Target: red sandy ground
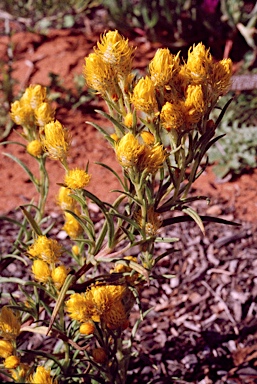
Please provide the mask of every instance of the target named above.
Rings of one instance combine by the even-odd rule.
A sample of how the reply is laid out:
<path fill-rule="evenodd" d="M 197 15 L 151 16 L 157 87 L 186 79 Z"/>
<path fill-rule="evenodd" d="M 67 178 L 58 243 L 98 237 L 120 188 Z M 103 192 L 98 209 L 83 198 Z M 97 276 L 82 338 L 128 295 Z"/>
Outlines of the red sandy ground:
<path fill-rule="evenodd" d="M 72 87 L 74 74 L 81 74 L 84 59 L 92 50 L 95 43 L 95 39 L 80 32 L 68 30 L 53 30 L 46 36 L 24 32 L 17 32 L 12 38 L 14 45 L 14 77 L 17 81 L 16 92 L 23 90 L 27 85 L 38 83 L 48 87 L 50 81 L 48 74 L 52 72 L 59 76 L 65 87 Z M 92 111 L 92 107 L 86 107 L 82 110 L 66 110 L 62 108 L 57 108 L 56 116 L 71 132 L 73 137 L 71 151 L 69 159 L 71 166 L 85 167 L 89 160 L 89 171 L 92 175 L 89 190 L 105 201 L 112 201 L 115 195 L 109 192 L 120 186 L 112 174 L 94 162 L 103 162 L 116 171 L 119 171 L 113 151 L 97 131 L 84 121 L 96 121 L 99 125 L 107 127 L 109 123 Z M 257 168 L 250 174 L 245 174 L 233 181 L 218 184 L 210 168 L 209 167 L 196 183 L 194 194 L 203 194 L 212 198 L 213 204 L 221 203 L 227 205 L 233 213 L 233 218 L 256 223 L 257 201 L 256 187 L 257 183 Z M 1 176 L 0 191 L 0 213 L 6 213 L 20 205 L 25 204 L 30 201 L 33 197 L 38 198 L 34 187 L 23 170 L 9 158 L 3 156 L 3 152 L 11 153 L 26 163 L 33 172 L 37 173 L 37 163 L 26 154 L 21 146 L 14 145 L 0 146 L 0 172 Z M 56 194 L 59 187 L 56 183 L 62 183 L 64 173 L 59 163 L 48 160 L 48 166 L 51 185 L 48 203 L 48 210 L 54 209 Z M 145 68 L 152 57 L 157 47 L 145 42 L 137 42 L 138 48 L 136 52 L 135 66 L 142 72 Z M 8 37 L 0 37 L 0 60 L 6 56 Z M 22 141 L 14 130 L 7 140 Z M 100 107 L 95 103 L 95 108 Z"/>

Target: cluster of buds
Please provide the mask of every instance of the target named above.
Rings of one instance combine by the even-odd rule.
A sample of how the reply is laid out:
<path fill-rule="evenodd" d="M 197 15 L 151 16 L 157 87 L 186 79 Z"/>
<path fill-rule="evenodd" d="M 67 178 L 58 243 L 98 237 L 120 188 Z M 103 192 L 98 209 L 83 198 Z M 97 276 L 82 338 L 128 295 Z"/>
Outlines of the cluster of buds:
<path fill-rule="evenodd" d="M 69 271 L 67 267 L 60 263 L 60 258 L 63 252 L 63 250 L 59 243 L 56 240 L 50 239 L 42 235 L 37 237 L 33 244 L 28 248 L 27 252 L 29 257 L 33 259 L 32 272 L 34 276 L 35 280 L 45 284 L 50 288 L 54 286 L 58 290 L 61 288 L 66 278 Z"/>

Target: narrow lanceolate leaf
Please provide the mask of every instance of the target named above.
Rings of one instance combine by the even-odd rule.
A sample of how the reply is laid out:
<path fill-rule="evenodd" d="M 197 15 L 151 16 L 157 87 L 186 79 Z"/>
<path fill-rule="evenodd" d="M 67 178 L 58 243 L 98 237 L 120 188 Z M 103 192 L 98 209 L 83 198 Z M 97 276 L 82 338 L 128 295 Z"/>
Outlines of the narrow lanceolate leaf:
<path fill-rule="evenodd" d="M 29 211 L 28 212 L 24 206 L 20 206 L 20 207 L 27 219 L 35 233 L 39 236 L 43 235 L 42 234 L 41 230 L 32 216 Z"/>
<path fill-rule="evenodd" d="M 201 230 L 204 235 L 205 233 L 205 231 L 203 223 L 201 218 L 192 208 L 188 207 L 187 208 L 183 208 L 182 211 L 192 218 L 194 220 Z"/>

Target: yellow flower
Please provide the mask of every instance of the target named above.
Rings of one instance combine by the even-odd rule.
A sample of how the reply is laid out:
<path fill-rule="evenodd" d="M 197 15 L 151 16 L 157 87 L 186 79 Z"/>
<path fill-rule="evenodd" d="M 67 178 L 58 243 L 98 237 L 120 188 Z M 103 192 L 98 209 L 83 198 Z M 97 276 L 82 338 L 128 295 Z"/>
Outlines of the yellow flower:
<path fill-rule="evenodd" d="M 117 86 L 114 73 L 112 67 L 108 63 L 104 62 L 100 56 L 95 53 L 91 53 L 88 57 L 85 58 L 85 64 L 83 68 L 83 72 L 87 85 L 91 88 L 99 92 L 103 96 L 110 95 L 111 98 L 115 100 L 118 98 L 117 93 Z"/>
<path fill-rule="evenodd" d="M 35 259 L 32 266 L 32 272 L 34 275 L 35 280 L 38 280 L 39 282 L 46 283 L 49 279 L 51 276 L 51 272 L 49 266 L 45 261 L 39 259 Z"/>
<path fill-rule="evenodd" d="M 58 262 L 63 250 L 56 240 L 50 239 L 49 239 L 45 236 L 41 235 L 35 240 L 34 244 L 29 247 L 28 252 L 29 256 L 32 258 L 37 258 L 46 262 L 49 264 Z"/>
<path fill-rule="evenodd" d="M 101 36 L 100 40 L 97 44 L 98 51 L 96 48 L 95 52 L 101 56 L 102 60 L 106 63 L 111 64 L 114 69 L 116 73 L 124 77 L 131 71 L 134 48 L 129 46 L 128 40 L 121 36 L 117 30 L 113 31 L 109 31 Z"/>
<path fill-rule="evenodd" d="M 89 335 L 94 333 L 95 331 L 95 326 L 93 322 L 89 321 L 88 322 L 82 323 L 79 330 L 81 334 Z"/>
<path fill-rule="evenodd" d="M 104 363 L 106 361 L 107 357 L 107 355 L 104 349 L 100 347 L 98 348 L 96 348 L 92 350 L 92 356 L 95 361 L 96 362 L 100 364 Z"/>
<path fill-rule="evenodd" d="M 118 262 L 117 262 L 114 267 L 113 272 L 118 273 L 131 273 L 130 275 L 126 275 L 125 278 L 128 283 L 131 284 L 137 279 L 138 275 L 139 274 L 132 269 L 132 268 L 127 265 L 122 264 Z M 125 256 L 124 259 L 130 261 L 137 263 L 137 258 L 132 256 Z M 134 271 L 133 272 L 133 273 L 130 272 Z"/>
<path fill-rule="evenodd" d="M 71 137 L 69 133 L 62 125 L 58 120 L 50 122 L 44 126 L 44 132 L 45 136 L 42 141 L 43 141 L 43 145 L 46 152 L 48 152 L 49 157 L 53 159 L 62 161 L 62 160 L 66 159 L 70 147 L 71 141 Z"/>
<path fill-rule="evenodd" d="M 72 251 L 74 255 L 78 256 L 79 254 L 79 247 L 77 245 L 73 245 L 72 247 Z"/>
<path fill-rule="evenodd" d="M 146 77 L 139 80 L 134 89 L 131 101 L 134 105 L 135 108 L 139 110 L 149 114 L 154 113 L 157 109 L 157 103 L 155 95 L 155 88 L 153 83 L 151 79 L 147 76 Z"/>
<path fill-rule="evenodd" d="M 31 107 L 20 100 L 18 100 L 11 104 L 11 108 L 10 115 L 15 124 L 23 126 L 33 126 L 34 122 L 34 112 L 32 108 Z"/>
<path fill-rule="evenodd" d="M 63 227 L 63 229 L 68 235 L 71 239 L 74 239 L 78 237 L 82 234 L 83 234 L 83 229 L 79 222 L 78 221 L 71 213 L 67 212 L 64 213 L 65 217 L 65 223 Z M 75 212 L 78 217 L 79 215 L 79 211 L 75 209 L 74 214 Z"/>
<path fill-rule="evenodd" d="M 19 357 L 12 355 L 8 357 L 7 357 L 4 362 L 4 367 L 7 369 L 13 369 L 17 368 L 20 364 L 20 360 Z"/>
<path fill-rule="evenodd" d="M 6 358 L 12 355 L 13 351 L 13 344 L 9 341 L 4 340 L 0 340 L 0 357 L 2 358 Z"/>
<path fill-rule="evenodd" d="M 60 206 L 62 210 L 68 210 L 66 209 L 72 210 L 75 208 L 76 204 L 76 201 L 69 195 L 72 193 L 71 189 L 67 188 L 62 186 L 63 187 L 60 187 L 57 199 L 57 201 Z"/>
<path fill-rule="evenodd" d="M 30 366 L 28 364 L 20 363 L 16 370 L 12 370 L 11 374 L 13 379 L 16 381 L 14 382 L 23 383 L 25 378 L 26 378 L 27 374 L 30 369 Z M 27 384 L 27 379 L 26 382 Z"/>
<path fill-rule="evenodd" d="M 147 170 L 147 172 L 151 174 L 155 174 L 158 170 L 161 166 L 162 167 L 165 160 L 167 156 L 167 154 L 165 150 L 161 144 L 156 144 L 153 146 L 147 146 L 146 144 L 144 151 L 141 156 L 140 159 L 138 166 L 141 171 L 146 170 Z"/>
<path fill-rule="evenodd" d="M 225 94 L 228 90 L 230 86 L 231 79 L 232 73 L 232 63 L 231 59 L 223 59 L 213 65 L 212 83 L 213 93 L 218 96 Z"/>
<path fill-rule="evenodd" d="M 140 155 L 143 153 L 144 149 L 144 145 L 140 144 L 136 137 L 131 133 L 128 133 L 120 139 L 116 144 L 115 146 L 115 150 L 118 162 L 123 166 L 121 167 L 131 167 L 135 166 L 138 162 Z"/>
<path fill-rule="evenodd" d="M 155 138 L 154 140 L 154 135 L 151 133 L 147 131 L 142 131 L 144 132 L 141 132 L 140 136 L 141 136 L 145 144 L 151 145 L 154 144 Z"/>
<path fill-rule="evenodd" d="M 25 91 L 21 99 L 21 101 L 30 106 L 31 108 L 35 110 L 41 103 L 45 102 L 46 98 L 46 87 L 36 84 L 37 85 L 30 85 Z"/>
<path fill-rule="evenodd" d="M 85 294 L 73 294 L 66 303 L 67 309 L 71 318 L 81 322 L 85 322 L 92 320 L 96 322 L 103 321 L 109 326 L 115 329 L 121 326 L 127 318 L 125 308 L 122 303 L 123 296 L 125 295 L 127 289 L 125 286 L 117 285 L 96 285 L 88 289 Z"/>
<path fill-rule="evenodd" d="M 0 336 L 8 340 L 12 340 L 16 339 L 20 332 L 20 326 L 21 326 L 20 322 L 18 318 L 11 309 L 10 310 L 7 306 L 3 306 L 1 310 L 0 317 Z"/>
<path fill-rule="evenodd" d="M 35 110 L 35 114 L 37 125 L 41 126 L 39 127 L 45 127 L 43 126 L 50 122 L 54 119 L 55 111 L 48 102 L 42 102 Z"/>
<path fill-rule="evenodd" d="M 188 57 L 186 65 L 186 70 L 190 72 L 194 79 L 200 78 L 200 79 L 204 77 L 204 78 L 208 77 L 211 73 L 212 66 L 213 64 L 213 60 L 211 55 L 208 48 L 208 51 L 203 44 L 201 43 L 200 43 L 195 46 L 195 45 L 189 49 L 188 53 Z"/>
<path fill-rule="evenodd" d="M 90 175 L 85 171 L 81 169 L 76 168 L 76 169 L 69 170 L 65 177 L 65 183 L 68 188 L 73 189 L 81 189 L 87 186 L 91 178 L 91 175 Z"/>
<path fill-rule="evenodd" d="M 34 140 L 30 142 L 29 142 L 26 148 L 27 152 L 31 155 L 35 157 L 40 157 L 43 153 L 43 149 L 42 144 L 40 140 Z"/>
<path fill-rule="evenodd" d="M 186 91 L 186 95 L 185 106 L 187 114 L 187 122 L 189 125 L 198 123 L 203 116 L 204 115 L 205 107 L 204 98 L 202 89 L 201 85 L 189 85 Z"/>
<path fill-rule="evenodd" d="M 117 134 L 115 133 L 114 133 L 109 136 L 116 142 L 120 139 L 119 138 Z"/>
<path fill-rule="evenodd" d="M 83 323 L 88 321 L 92 319 L 92 317 L 96 317 L 98 322 L 100 320 L 97 316 L 97 313 L 93 299 L 92 294 L 90 290 L 89 290 L 85 293 L 81 293 L 83 294 L 76 293 L 71 295 L 68 301 L 66 301 L 66 309 L 72 319 Z"/>
<path fill-rule="evenodd" d="M 63 265 L 59 265 L 61 266 L 56 267 L 52 272 L 51 276 L 56 287 L 59 289 L 61 288 L 65 281 L 68 273 L 68 269 Z"/>
<path fill-rule="evenodd" d="M 161 122 L 164 128 L 168 130 L 174 129 L 178 130 L 182 130 L 185 128 L 186 124 L 186 112 L 184 104 L 182 101 L 178 101 L 177 103 L 173 103 L 167 102 L 165 104 L 162 108 L 160 116 Z"/>
<path fill-rule="evenodd" d="M 152 82 L 157 87 L 161 87 L 167 84 L 171 81 L 173 75 L 178 71 L 180 64 L 179 53 L 175 56 L 171 54 L 168 48 L 165 48 L 157 50 L 154 57 L 149 64 L 149 70 Z"/>
<path fill-rule="evenodd" d="M 53 380 L 53 379 L 50 374 L 50 370 L 46 369 L 42 366 L 38 366 L 35 373 L 29 377 L 29 383 L 36 384 L 57 384 L 57 380 Z"/>
<path fill-rule="evenodd" d="M 124 120 L 124 124 L 127 126 L 125 127 L 131 128 L 133 124 L 133 117 L 132 113 L 128 113 L 125 117 Z"/>

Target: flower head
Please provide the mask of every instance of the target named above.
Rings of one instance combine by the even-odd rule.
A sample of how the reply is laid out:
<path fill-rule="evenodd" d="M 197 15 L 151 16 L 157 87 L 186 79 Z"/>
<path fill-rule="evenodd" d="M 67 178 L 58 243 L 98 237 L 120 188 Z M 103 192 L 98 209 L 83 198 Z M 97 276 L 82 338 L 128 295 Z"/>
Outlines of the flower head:
<path fill-rule="evenodd" d="M 154 174 L 157 172 L 160 167 L 162 167 L 164 162 L 167 157 L 167 153 L 161 144 L 156 144 L 153 146 L 149 146 L 145 145 L 145 149 L 140 158 L 139 165 L 139 169 L 142 171 L 146 169 L 147 173 Z"/>
<path fill-rule="evenodd" d="M 213 72 L 211 80 L 212 80 L 212 87 L 215 95 L 220 96 L 224 94 L 228 91 L 231 82 L 232 68 L 232 63 L 231 59 L 223 59 L 213 65 Z"/>
<path fill-rule="evenodd" d="M 133 117 L 132 113 L 128 113 L 125 117 L 124 120 L 124 124 L 127 126 L 125 127 L 132 128 L 133 122 Z"/>
<path fill-rule="evenodd" d="M 147 212 L 147 216 L 145 228 L 146 234 L 149 236 L 156 236 L 157 233 L 162 224 L 162 222 L 161 217 L 159 213 L 155 212 L 153 207 L 150 207 Z M 136 220 L 142 228 L 142 216 L 140 210 L 136 215 Z"/>
<path fill-rule="evenodd" d="M 164 128 L 168 130 L 174 129 L 179 130 L 183 130 L 186 124 L 186 113 L 184 104 L 182 101 L 178 101 L 180 102 L 174 103 L 166 102 L 162 108 L 160 116 L 161 122 Z"/>
<path fill-rule="evenodd" d="M 67 212 L 64 213 L 65 217 L 65 225 L 64 223 L 63 229 L 68 235 L 71 239 L 75 239 L 81 235 L 82 233 L 83 235 L 83 229 L 79 222 L 71 213 Z M 78 210 L 76 209 L 75 208 L 74 212 L 78 217 L 80 214 Z"/>
<path fill-rule="evenodd" d="M 155 95 L 155 89 L 154 84 L 151 79 L 147 76 L 145 78 L 141 78 L 138 82 L 134 88 L 133 93 L 131 100 L 134 105 L 135 108 L 143 112 L 150 114 L 154 113 L 157 109 L 157 103 Z"/>
<path fill-rule="evenodd" d="M 45 236 L 41 235 L 35 240 L 34 244 L 29 247 L 28 251 L 28 255 L 32 258 L 36 258 L 44 261 L 49 264 L 58 262 L 60 257 L 63 252 L 61 245 L 59 245 L 57 241 L 53 239 L 49 239 Z"/>
<path fill-rule="evenodd" d="M 187 120 L 188 124 L 194 124 L 198 123 L 201 118 L 203 117 L 205 110 L 205 105 L 203 93 L 201 85 L 189 85 L 186 91 L 186 96 L 185 105 L 187 116 Z"/>
<path fill-rule="evenodd" d="M 33 261 L 32 270 L 32 272 L 34 275 L 35 280 L 44 283 L 48 282 L 50 277 L 51 277 L 51 272 L 49 266 L 45 261 L 38 259 L 37 259 Z"/>
<path fill-rule="evenodd" d="M 54 119 L 55 111 L 48 102 L 44 102 L 40 104 L 39 105 L 35 110 L 35 114 L 37 125 L 41 126 L 39 127 L 44 127 L 46 124 L 50 122 Z"/>
<path fill-rule="evenodd" d="M 157 50 L 154 57 L 149 64 L 149 68 L 151 79 L 155 87 L 159 87 L 164 86 L 170 82 L 174 74 L 178 71 L 180 64 L 179 53 L 175 56 L 171 54 L 168 48 L 165 48 Z"/>
<path fill-rule="evenodd" d="M 3 358 L 7 358 L 7 357 L 12 355 L 13 351 L 13 345 L 10 341 L 4 340 L 0 340 L 0 357 Z"/>
<path fill-rule="evenodd" d="M 27 88 L 26 89 L 21 99 L 21 101 L 28 105 L 34 110 L 42 103 L 45 102 L 46 98 L 46 87 L 44 87 L 38 84 L 34 85 L 31 85 Z"/>
<path fill-rule="evenodd" d="M 89 322 L 82 323 L 79 330 L 81 334 L 88 335 L 93 334 L 95 331 L 95 326 L 93 322 L 91 321 L 87 321 Z"/>
<path fill-rule="evenodd" d="M 83 72 L 87 85 L 91 88 L 99 92 L 103 96 L 109 95 L 113 99 L 117 99 L 117 86 L 114 73 L 111 65 L 103 61 L 101 57 L 95 53 L 91 53 L 89 56 L 85 58 L 85 64 L 83 68 Z"/>
<path fill-rule="evenodd" d="M 213 64 L 213 60 L 211 55 L 208 48 L 208 51 L 203 44 L 201 43 L 200 43 L 195 46 L 195 45 L 189 49 L 187 62 L 186 65 L 186 70 L 190 72 L 194 79 L 198 79 L 207 78 L 211 73 L 211 69 Z"/>
<path fill-rule="evenodd" d="M 18 318 L 11 309 L 10 310 L 7 306 L 3 306 L 0 313 L 0 336 L 3 337 L 8 340 L 14 340 L 18 336 L 20 332 L 20 328 L 21 324 Z"/>
<path fill-rule="evenodd" d="M 61 161 L 66 159 L 70 147 L 71 141 L 71 137 L 68 131 L 62 125 L 58 120 L 50 122 L 44 126 L 44 138 L 42 139 L 45 150 L 48 154 L 50 158 Z"/>
<path fill-rule="evenodd" d="M 142 131 L 140 135 L 142 138 L 145 144 L 151 145 L 154 144 L 155 139 L 153 134 L 147 131 Z"/>
<path fill-rule="evenodd" d="M 51 274 L 52 279 L 56 287 L 59 289 L 61 288 L 65 281 L 68 273 L 68 269 L 63 265 L 57 266 L 59 267 L 54 268 Z"/>
<path fill-rule="evenodd" d="M 121 167 L 131 167 L 135 166 L 138 162 L 140 155 L 143 153 L 144 149 L 144 145 L 140 144 L 136 137 L 131 133 L 128 133 L 120 139 L 115 145 L 115 150 L 118 162 L 123 166 Z"/>
<path fill-rule="evenodd" d="M 82 322 L 86 322 L 92 320 L 96 322 L 103 321 L 109 326 L 115 329 L 122 325 L 127 318 L 125 308 L 122 302 L 123 296 L 125 295 L 127 288 L 121 285 L 94 285 L 83 294 L 73 294 L 66 303 L 67 309 L 71 318 Z"/>
<path fill-rule="evenodd" d="M 11 108 L 10 115 L 12 119 L 17 125 L 26 126 L 33 126 L 34 122 L 34 112 L 32 108 L 32 107 L 27 104 L 26 104 L 20 100 L 16 100 L 15 102 L 11 104 Z"/>
<path fill-rule="evenodd" d="M 12 355 L 8 357 L 7 357 L 4 362 L 4 367 L 7 369 L 13 369 L 17 368 L 20 364 L 20 360 L 19 357 L 15 356 L 16 355 Z"/>
<path fill-rule="evenodd" d="M 31 140 L 33 141 L 29 142 L 26 148 L 27 152 L 31 155 L 35 157 L 40 157 L 43 153 L 43 149 L 42 142 L 39 140 Z"/>
<path fill-rule="evenodd" d="M 62 210 L 68 210 L 66 209 L 72 210 L 75 208 L 76 204 L 76 201 L 69 195 L 72 193 L 71 189 L 67 188 L 62 186 L 61 188 L 60 186 L 59 192 L 57 198 L 58 205 L 60 206 Z"/>
<path fill-rule="evenodd" d="M 91 175 L 90 175 L 85 171 L 81 169 L 76 168 L 76 169 L 69 170 L 65 177 L 65 183 L 68 188 L 73 189 L 80 189 L 85 188 L 88 184 L 91 178 Z"/>
<path fill-rule="evenodd" d="M 38 366 L 35 373 L 29 377 L 29 383 L 34 384 L 57 384 L 57 380 L 53 380 L 53 379 L 50 374 L 50 370 L 46 369 L 42 366 Z"/>
<path fill-rule="evenodd" d="M 113 31 L 108 31 L 107 33 L 103 34 L 100 40 L 97 44 L 97 48 L 95 51 L 102 59 L 106 63 L 111 64 L 117 74 L 125 77 L 131 71 L 132 63 L 134 48 L 129 46 L 128 40 L 121 36 L 117 30 Z"/>

